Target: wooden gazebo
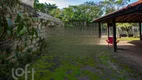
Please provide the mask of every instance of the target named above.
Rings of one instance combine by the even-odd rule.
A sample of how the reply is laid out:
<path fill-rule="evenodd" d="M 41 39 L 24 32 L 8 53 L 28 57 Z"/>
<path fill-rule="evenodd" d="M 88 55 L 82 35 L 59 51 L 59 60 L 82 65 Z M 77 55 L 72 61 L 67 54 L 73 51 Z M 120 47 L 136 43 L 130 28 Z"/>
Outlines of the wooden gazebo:
<path fill-rule="evenodd" d="M 92 22 L 98 23 L 99 25 L 99 36 L 101 39 L 101 23 L 107 23 L 108 29 L 108 38 L 109 36 L 109 27 L 112 26 L 113 28 L 113 40 L 114 52 L 118 51 L 117 50 L 116 35 L 116 23 L 139 23 L 140 38 L 140 40 L 142 40 L 141 31 L 142 14 L 142 0 L 140 0 L 127 6 L 117 11 L 116 11 L 104 16 L 93 20 Z"/>

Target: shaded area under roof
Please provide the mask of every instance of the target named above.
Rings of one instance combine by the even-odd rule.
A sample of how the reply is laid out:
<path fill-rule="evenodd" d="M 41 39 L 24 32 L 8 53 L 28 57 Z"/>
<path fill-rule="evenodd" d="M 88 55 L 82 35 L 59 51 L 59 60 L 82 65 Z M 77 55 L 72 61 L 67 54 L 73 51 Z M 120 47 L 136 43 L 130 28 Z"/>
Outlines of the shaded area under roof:
<path fill-rule="evenodd" d="M 116 22 L 142 22 L 142 1 L 138 1 L 136 2 L 131 4 L 117 11 L 115 11 L 109 14 L 99 18 L 93 20 L 92 22 L 104 22 L 102 23 L 110 22 L 115 19 Z"/>

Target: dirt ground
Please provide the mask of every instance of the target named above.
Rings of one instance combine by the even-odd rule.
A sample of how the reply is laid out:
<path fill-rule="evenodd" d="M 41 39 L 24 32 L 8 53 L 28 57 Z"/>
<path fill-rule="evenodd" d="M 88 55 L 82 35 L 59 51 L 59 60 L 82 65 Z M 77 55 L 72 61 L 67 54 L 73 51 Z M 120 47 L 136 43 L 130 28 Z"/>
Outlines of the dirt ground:
<path fill-rule="evenodd" d="M 127 64 L 132 67 L 136 69 L 142 73 L 142 41 L 138 40 L 133 40 L 135 41 L 120 41 L 117 45 L 117 49 L 118 47 L 116 54 L 117 55 L 122 56 L 118 58 L 120 61 L 126 64 Z M 102 37 L 100 41 L 99 45 L 106 45 L 107 46 L 108 45 L 106 41 L 106 37 Z M 110 47 L 112 50 L 113 46 L 114 45 L 110 45 L 109 49 Z"/>

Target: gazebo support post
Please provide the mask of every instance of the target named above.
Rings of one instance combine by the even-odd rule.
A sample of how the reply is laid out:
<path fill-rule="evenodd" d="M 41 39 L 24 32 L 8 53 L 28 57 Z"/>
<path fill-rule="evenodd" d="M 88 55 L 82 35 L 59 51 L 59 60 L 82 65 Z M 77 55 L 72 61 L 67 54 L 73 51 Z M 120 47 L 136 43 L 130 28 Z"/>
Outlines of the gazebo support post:
<path fill-rule="evenodd" d="M 116 39 L 116 25 L 115 18 L 112 22 L 113 30 L 113 40 L 114 52 L 118 51 L 117 50 L 117 46 Z"/>
<path fill-rule="evenodd" d="M 142 30 L 141 26 L 142 28 L 141 22 L 139 22 L 139 34 L 141 42 L 142 40 L 142 33 L 141 28 Z"/>
<path fill-rule="evenodd" d="M 99 23 L 99 38 L 101 38 L 101 23 L 99 21 L 98 25 Z"/>

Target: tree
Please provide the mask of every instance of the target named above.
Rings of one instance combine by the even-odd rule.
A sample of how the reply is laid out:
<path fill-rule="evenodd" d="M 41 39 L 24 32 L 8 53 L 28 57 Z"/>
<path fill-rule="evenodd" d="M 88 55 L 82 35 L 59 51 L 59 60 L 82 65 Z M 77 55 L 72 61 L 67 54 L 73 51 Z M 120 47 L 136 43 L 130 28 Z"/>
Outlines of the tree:
<path fill-rule="evenodd" d="M 105 15 L 106 14 L 110 13 L 121 8 L 125 5 L 129 3 L 128 2 L 131 0 L 104 0 L 106 1 L 102 1 L 98 2 L 101 3 L 99 4 L 103 6 L 103 10 L 105 11 Z"/>
<path fill-rule="evenodd" d="M 120 27 L 124 32 L 125 30 L 128 38 L 129 36 L 129 31 L 133 28 L 131 27 L 135 24 L 131 23 L 118 23 L 117 26 Z"/>
<path fill-rule="evenodd" d="M 43 3 L 39 3 L 39 0 L 35 0 L 34 3 L 34 8 L 38 11 L 45 12 L 45 5 Z"/>
<path fill-rule="evenodd" d="M 86 2 L 82 4 L 74 6 L 72 6 L 70 5 L 69 7 L 61 9 L 57 9 L 57 8 L 51 10 L 50 13 L 53 16 L 57 18 L 59 18 L 63 21 L 80 21 L 91 22 L 94 18 L 98 18 L 104 15 L 114 11 L 120 8 L 126 4 L 128 4 L 126 3 L 130 0 L 106 0 L 104 1 L 96 2 L 92 1 Z"/>
<path fill-rule="evenodd" d="M 83 21 L 89 22 L 92 21 L 93 18 L 97 18 L 101 16 L 103 13 L 104 12 L 100 9 L 103 8 L 98 4 L 94 2 L 86 2 L 82 4 L 77 6 L 70 6 L 67 8 L 63 8 L 65 9 L 61 10 L 61 14 L 60 14 L 62 18 L 63 21 L 77 20 L 80 21 L 78 20 Z"/>
<path fill-rule="evenodd" d="M 57 8 L 56 4 L 45 3 L 45 5 L 44 3 L 47 13 L 51 13 L 49 12 L 53 10 L 53 9 L 57 9 Z"/>
<path fill-rule="evenodd" d="M 62 13 L 62 11 L 58 8 L 56 9 L 54 9 L 49 12 L 50 15 L 55 17 L 61 19 L 63 18 Z"/>
<path fill-rule="evenodd" d="M 45 12 L 43 13 L 48 13 L 54 9 L 55 9 L 57 8 L 56 4 L 44 3 L 39 3 L 39 0 L 35 0 L 34 3 L 34 8 L 38 11 Z"/>
<path fill-rule="evenodd" d="M 88 22 L 92 21 L 93 18 L 97 18 L 103 15 L 103 13 L 102 6 L 97 3 L 93 2 L 95 1 L 89 1 L 91 2 L 86 2 L 83 4 L 79 5 L 80 9 L 81 7 L 82 13 L 85 13 L 83 15 L 84 19 Z"/>

